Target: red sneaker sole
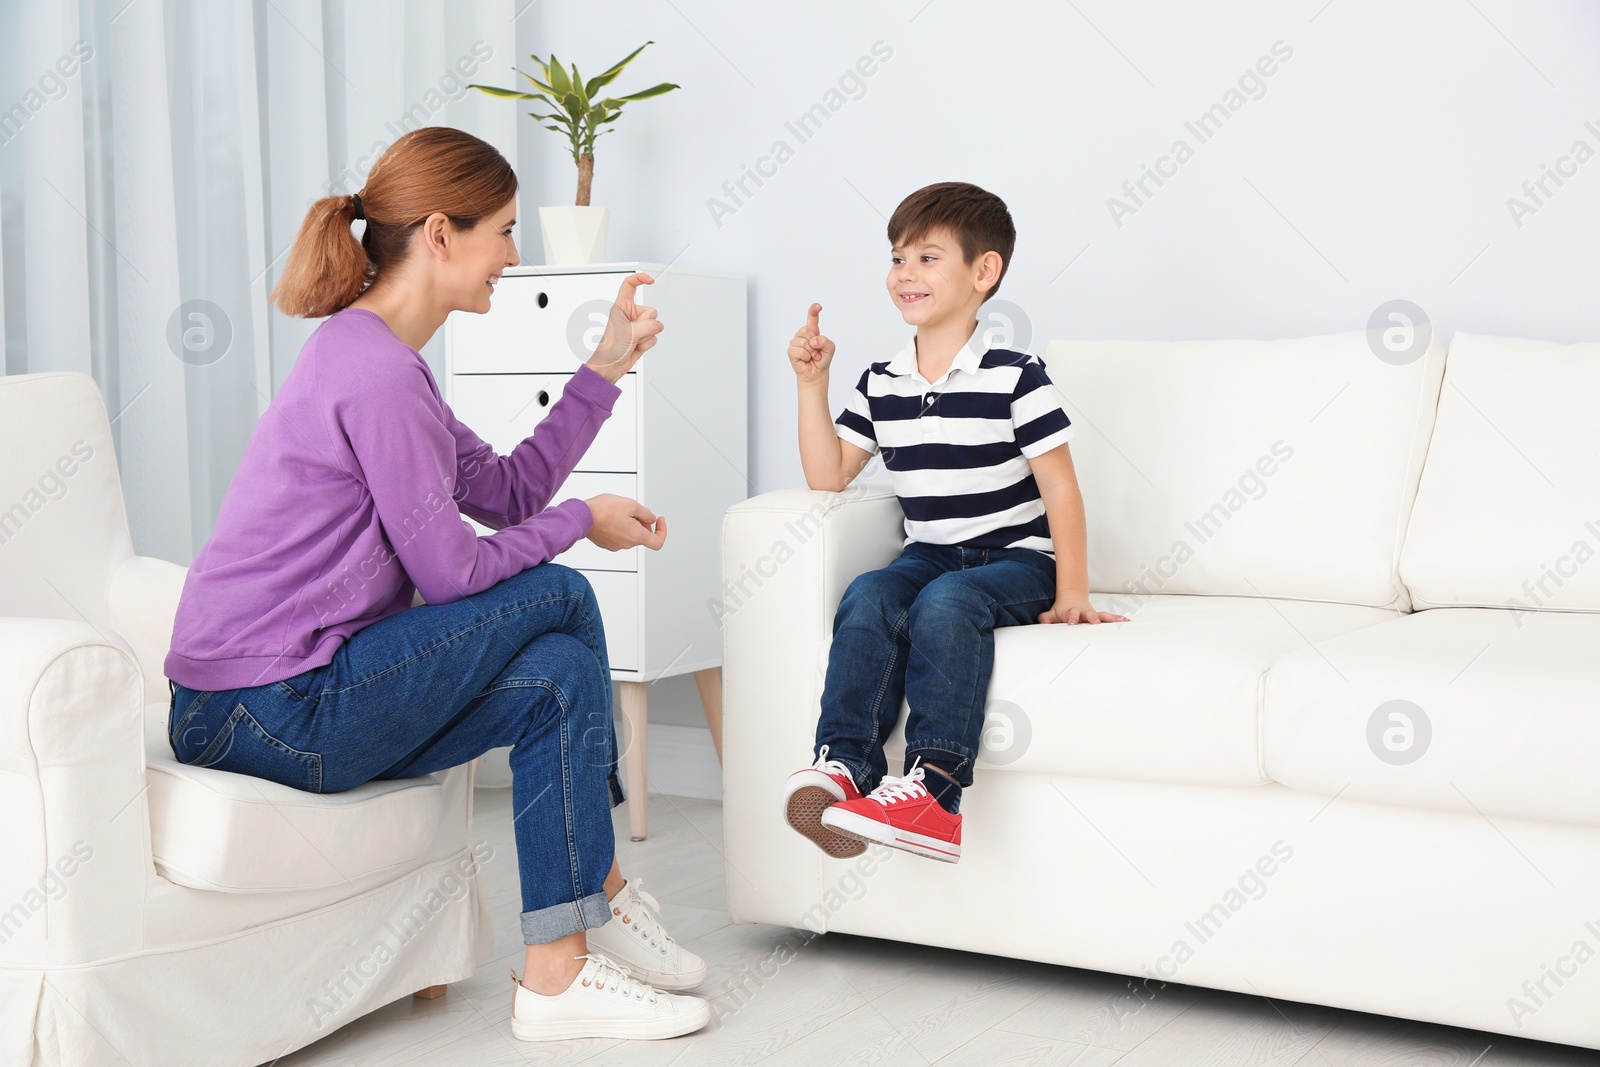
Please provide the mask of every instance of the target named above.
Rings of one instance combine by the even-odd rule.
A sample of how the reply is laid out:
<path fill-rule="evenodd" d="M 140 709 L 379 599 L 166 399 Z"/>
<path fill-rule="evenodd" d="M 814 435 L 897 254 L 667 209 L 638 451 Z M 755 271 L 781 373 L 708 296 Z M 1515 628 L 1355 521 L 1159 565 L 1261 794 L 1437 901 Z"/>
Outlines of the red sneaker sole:
<path fill-rule="evenodd" d="M 866 850 L 865 844 L 857 838 L 836 833 L 822 824 L 821 815 L 831 805 L 837 802 L 836 798 L 826 790 L 819 787 L 802 787 L 789 797 L 786 807 L 786 820 L 792 828 L 810 840 L 829 856 L 836 858 L 850 858 L 863 854 Z"/>
<path fill-rule="evenodd" d="M 932 859 L 952 863 L 959 862 L 961 844 L 896 828 L 888 824 L 847 811 L 832 811 L 822 829 L 862 840 L 880 843 Z"/>

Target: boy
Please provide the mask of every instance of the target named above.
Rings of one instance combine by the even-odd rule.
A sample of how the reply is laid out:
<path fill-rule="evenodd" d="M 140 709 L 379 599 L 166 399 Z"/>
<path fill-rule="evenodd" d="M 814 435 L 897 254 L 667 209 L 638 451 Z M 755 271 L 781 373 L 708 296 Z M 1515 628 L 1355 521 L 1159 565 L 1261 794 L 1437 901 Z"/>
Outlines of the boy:
<path fill-rule="evenodd" d="M 916 337 L 893 359 L 869 366 L 836 421 L 829 418 L 828 369 L 836 346 L 818 331 L 821 306 L 815 303 L 787 350 L 798 380 L 800 455 L 810 489 L 841 491 L 880 449 L 905 516 L 907 538 L 902 554 L 885 568 L 860 575 L 847 588 L 836 615 L 812 765 L 791 775 L 784 790 L 787 822 L 832 857 L 858 856 L 871 840 L 951 863 L 960 859 L 960 791 L 971 784 L 992 667 L 994 627 L 1029 623 L 1127 621 L 1126 617 L 1094 610 L 1088 598 L 1084 512 L 1068 449 L 1071 425 L 1037 356 L 985 346 L 976 332 L 978 307 L 997 291 L 1012 255 L 1016 230 L 1001 199 L 968 183 L 946 182 L 922 188 L 902 201 L 887 226 L 892 253 L 886 288 Z M 903 697 L 909 704 L 904 776 L 889 776 L 882 743 L 895 725 Z"/>

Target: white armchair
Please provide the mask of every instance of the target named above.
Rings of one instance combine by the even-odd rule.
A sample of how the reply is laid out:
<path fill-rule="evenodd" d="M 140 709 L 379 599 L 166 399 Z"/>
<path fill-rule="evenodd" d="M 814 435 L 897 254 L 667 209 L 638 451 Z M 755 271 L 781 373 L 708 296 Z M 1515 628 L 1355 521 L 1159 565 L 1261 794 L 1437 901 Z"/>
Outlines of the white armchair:
<path fill-rule="evenodd" d="M 488 854 L 469 840 L 474 767 L 318 796 L 248 776 L 176 763 L 165 732 L 170 693 L 162 671 L 185 571 L 174 564 L 133 554 L 106 408 L 92 378 L 74 372 L 0 377 L 0 856 L 0 1064 L 17 1065 L 132 1063 L 253 1065 L 281 1056 L 396 998 L 468 977 L 493 954 L 493 937 L 478 865 Z"/>

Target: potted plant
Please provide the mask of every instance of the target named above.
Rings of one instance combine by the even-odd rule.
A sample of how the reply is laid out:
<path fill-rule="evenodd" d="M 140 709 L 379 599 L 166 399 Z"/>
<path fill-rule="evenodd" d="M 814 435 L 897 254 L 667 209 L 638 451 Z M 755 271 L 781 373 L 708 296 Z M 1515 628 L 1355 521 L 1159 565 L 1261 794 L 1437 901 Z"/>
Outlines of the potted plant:
<path fill-rule="evenodd" d="M 590 205 L 595 142 L 621 114 L 623 104 L 669 93 L 680 86 L 665 82 L 628 96 L 596 98 L 599 92 L 613 81 L 652 41 L 647 42 L 603 73 L 584 81 L 575 63 L 564 69 L 552 52 L 547 63 L 537 55 L 529 56 L 539 69 L 539 77 L 517 70 L 537 91 L 529 92 L 475 84 L 469 87 L 499 98 L 541 101 L 550 111 L 549 115 L 530 111 L 529 115 L 568 139 L 579 176 L 574 206 L 540 206 L 539 212 L 546 262 L 553 264 L 604 262 L 609 209 Z"/>

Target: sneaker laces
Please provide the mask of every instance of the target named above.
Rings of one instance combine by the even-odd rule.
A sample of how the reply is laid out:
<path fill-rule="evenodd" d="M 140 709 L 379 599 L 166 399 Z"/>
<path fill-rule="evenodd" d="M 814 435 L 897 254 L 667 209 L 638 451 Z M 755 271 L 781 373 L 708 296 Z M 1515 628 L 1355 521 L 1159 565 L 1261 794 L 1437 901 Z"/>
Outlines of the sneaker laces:
<path fill-rule="evenodd" d="M 923 768 L 918 763 L 903 778 L 885 774 L 879 784 L 867 797 L 883 805 L 887 805 L 903 800 L 918 799 L 929 794 L 927 789 L 922 784 L 924 776 Z"/>
<path fill-rule="evenodd" d="M 829 746 L 822 745 L 817 759 L 812 768 L 827 774 L 841 775 L 853 781 L 853 774 L 845 764 L 838 760 L 831 760 L 827 758 Z"/>
<path fill-rule="evenodd" d="M 675 945 L 675 941 L 665 929 L 659 918 L 660 906 L 656 898 L 642 889 L 643 878 L 629 879 L 626 885 L 632 889 L 634 897 L 646 906 L 628 908 L 620 917 L 625 926 L 629 926 L 636 930 L 642 938 L 646 940 L 665 957 Z"/>
<path fill-rule="evenodd" d="M 626 997 L 631 995 L 638 999 L 648 998 L 651 1003 L 656 1003 L 658 990 L 632 975 L 626 968 L 600 953 L 592 951 L 574 958 L 588 960 L 596 964 L 590 976 L 582 979 L 582 985 L 600 989 L 612 990 Z"/>

